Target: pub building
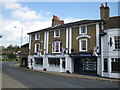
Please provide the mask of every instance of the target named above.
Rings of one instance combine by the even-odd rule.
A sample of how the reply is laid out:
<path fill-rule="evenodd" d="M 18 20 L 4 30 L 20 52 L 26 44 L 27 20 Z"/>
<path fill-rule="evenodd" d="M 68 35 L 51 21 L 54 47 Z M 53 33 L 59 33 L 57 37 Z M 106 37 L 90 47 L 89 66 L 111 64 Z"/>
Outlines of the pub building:
<path fill-rule="evenodd" d="M 62 20 L 58 17 L 54 15 L 53 14 L 52 22 L 52 26 L 47 28 L 28 33 L 29 37 L 29 49 L 28 62 L 28 66 L 30 69 L 57 72 L 74 73 L 87 74 L 103 76 L 103 62 L 101 58 L 102 58 L 103 54 L 101 51 L 103 48 L 100 47 L 105 43 L 100 41 L 105 34 L 104 30 L 105 20 L 107 20 L 109 17 L 109 8 L 106 2 L 105 6 L 105 8 L 103 4 L 101 4 L 100 11 L 100 19 L 96 20 L 82 20 L 65 24 L 64 21 L 65 20 Z"/>

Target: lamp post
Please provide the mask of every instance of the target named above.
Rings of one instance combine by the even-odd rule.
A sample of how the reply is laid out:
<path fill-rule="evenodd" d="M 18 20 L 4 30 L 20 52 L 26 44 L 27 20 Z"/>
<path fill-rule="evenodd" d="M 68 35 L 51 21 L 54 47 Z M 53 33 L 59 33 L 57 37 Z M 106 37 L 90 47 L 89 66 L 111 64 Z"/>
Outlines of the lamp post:
<path fill-rule="evenodd" d="M 20 28 L 21 30 L 21 45 L 22 47 L 22 42 L 23 32 L 23 28 L 18 27 L 14 26 L 14 28 Z"/>
<path fill-rule="evenodd" d="M 2 35 L 0 33 L 0 38 L 2 38 Z"/>
<path fill-rule="evenodd" d="M 0 55 L 1 57 L 0 58 L 2 59 L 2 45 L 0 45 Z M 0 37 L 2 40 L 2 35 L 0 33 Z"/>

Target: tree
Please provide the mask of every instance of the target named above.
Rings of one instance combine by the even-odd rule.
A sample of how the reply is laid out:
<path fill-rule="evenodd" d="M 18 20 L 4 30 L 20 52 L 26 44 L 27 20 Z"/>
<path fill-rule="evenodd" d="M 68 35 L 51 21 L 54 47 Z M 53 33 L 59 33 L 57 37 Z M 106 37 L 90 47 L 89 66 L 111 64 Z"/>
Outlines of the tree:
<path fill-rule="evenodd" d="M 12 58 L 14 58 L 16 57 L 16 55 L 20 49 L 21 48 L 17 45 L 10 44 L 8 47 L 0 46 L 0 48 L 2 48 L 3 53 L 1 54 L 6 55 L 11 59 Z"/>

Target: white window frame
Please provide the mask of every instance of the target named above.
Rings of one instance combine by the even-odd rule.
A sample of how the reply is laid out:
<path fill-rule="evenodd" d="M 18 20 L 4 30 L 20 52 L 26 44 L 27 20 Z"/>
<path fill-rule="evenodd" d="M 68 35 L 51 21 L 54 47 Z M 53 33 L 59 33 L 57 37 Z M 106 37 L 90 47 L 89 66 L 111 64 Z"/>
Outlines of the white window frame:
<path fill-rule="evenodd" d="M 52 53 L 61 53 L 60 49 L 61 49 L 60 45 L 61 41 L 55 41 L 56 42 L 52 42 Z M 55 52 L 56 50 L 56 48 L 53 52 L 53 43 L 57 43 L 58 42 L 59 44 L 59 52 Z M 56 45 L 55 44 L 55 46 L 56 46 Z"/>
<path fill-rule="evenodd" d="M 35 43 L 35 45 L 34 52 L 37 53 L 36 49 L 38 44 L 39 46 L 39 50 L 40 48 L 40 43 Z"/>
<path fill-rule="evenodd" d="M 116 50 L 120 50 L 120 49 L 115 49 L 115 37 L 119 37 L 120 36 L 115 36 L 111 39 L 113 39 L 113 49 Z"/>
<path fill-rule="evenodd" d="M 36 33 L 35 36 L 35 40 L 40 40 L 40 34 L 41 33 Z M 39 36 L 38 35 L 39 38 L 37 38 L 37 36 L 38 34 Z"/>
<path fill-rule="evenodd" d="M 59 38 L 60 37 L 60 30 L 55 30 L 54 33 L 54 38 Z M 56 31 L 58 31 L 59 32 L 59 36 L 56 36 Z"/>
<path fill-rule="evenodd" d="M 79 42 L 79 51 L 88 51 L 88 40 L 86 39 L 80 39 Z M 82 48 L 81 41 L 84 40 L 86 41 L 86 50 L 82 50 Z"/>
<path fill-rule="evenodd" d="M 82 25 L 80 26 L 79 27 L 79 34 L 87 34 L 87 25 Z M 84 26 L 85 26 L 85 33 L 81 33 L 81 27 Z"/>

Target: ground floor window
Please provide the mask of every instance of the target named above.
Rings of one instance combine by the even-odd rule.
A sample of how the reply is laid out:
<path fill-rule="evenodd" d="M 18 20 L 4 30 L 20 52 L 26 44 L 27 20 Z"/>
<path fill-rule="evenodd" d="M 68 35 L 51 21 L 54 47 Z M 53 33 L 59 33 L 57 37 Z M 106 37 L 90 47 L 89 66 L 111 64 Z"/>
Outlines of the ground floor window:
<path fill-rule="evenodd" d="M 112 72 L 119 72 L 120 74 L 120 58 L 112 58 L 111 66 L 112 64 L 111 68 L 112 66 L 111 70 L 112 68 Z"/>
<path fill-rule="evenodd" d="M 83 63 L 82 62 L 83 66 L 83 71 L 96 71 L 96 60 L 83 59 L 82 61 Z"/>
<path fill-rule="evenodd" d="M 48 58 L 49 67 L 50 66 L 59 67 L 60 65 L 60 58 Z"/>
<path fill-rule="evenodd" d="M 92 74 L 96 74 L 97 72 L 97 58 L 91 58 L 93 57 L 89 58 L 84 57 L 82 58 L 74 58 L 74 72 L 77 73 L 81 73 Z"/>
<path fill-rule="evenodd" d="M 108 70 L 108 59 L 106 58 L 104 58 L 104 72 L 107 72 Z"/>
<path fill-rule="evenodd" d="M 43 58 L 34 58 L 35 62 L 36 65 L 40 65 L 43 66 Z"/>

